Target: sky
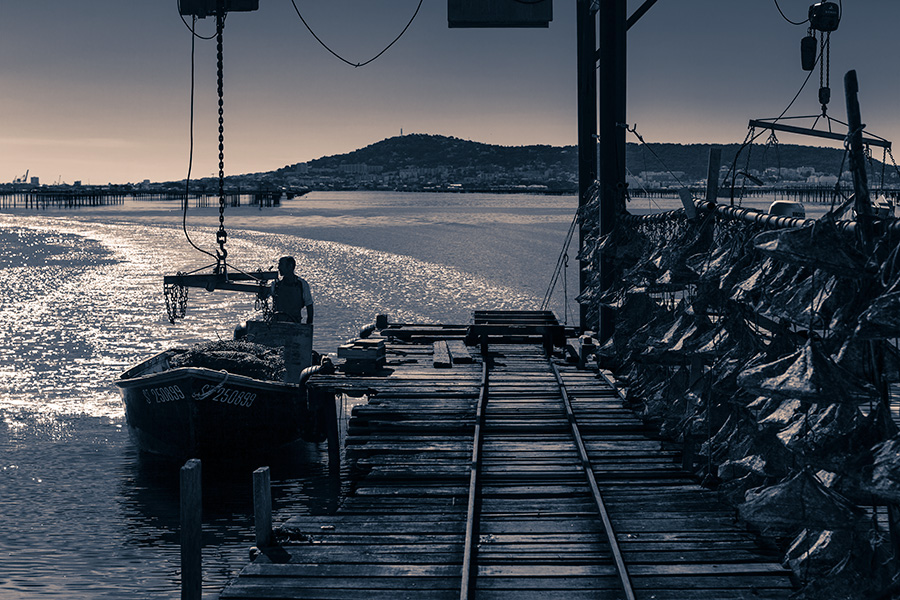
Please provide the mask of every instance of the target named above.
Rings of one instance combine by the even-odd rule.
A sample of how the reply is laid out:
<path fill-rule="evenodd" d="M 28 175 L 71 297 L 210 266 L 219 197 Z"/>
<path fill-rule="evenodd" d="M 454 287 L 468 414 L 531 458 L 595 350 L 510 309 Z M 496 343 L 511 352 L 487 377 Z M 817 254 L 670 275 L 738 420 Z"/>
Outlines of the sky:
<path fill-rule="evenodd" d="M 503 145 L 576 143 L 575 0 L 554 0 L 554 20 L 547 29 L 448 29 L 446 0 L 426 0 L 406 34 L 380 58 L 362 69 L 345 65 L 322 48 L 299 21 L 290 0 L 260 0 L 259 11 L 230 13 L 224 30 L 226 174 L 257 172 L 353 150 L 404 133 L 438 134 Z M 93 184 L 180 180 L 187 174 L 190 143 L 191 35 L 177 14 L 177 0 L 4 0 L 0 35 L 0 183 L 29 173 L 45 183 L 82 181 Z M 648 142 L 733 143 L 745 139 L 748 119 L 778 117 L 808 75 L 800 67 L 799 46 L 807 28 L 786 23 L 771 0 L 660 0 L 628 33 L 628 119 Z M 842 23 L 832 37 L 830 115 L 846 121 L 842 79 L 848 69 L 858 70 L 862 117 L 871 133 L 900 140 L 900 72 L 897 55 L 900 3 L 896 0 L 844 0 Z M 353 62 L 365 61 L 391 42 L 413 14 L 419 0 L 296 0 L 298 8 L 322 40 Z M 215 41 L 197 40 L 193 177 L 206 177 L 217 172 Z M 786 116 L 818 115 L 818 71 Z M 783 12 L 794 21 L 804 20 L 811 0 L 777 0 Z M 780 133 L 779 142 L 821 145 L 804 138 Z M 198 33 L 214 34 L 214 18 L 197 21 Z M 629 0 L 629 15 L 642 2 Z"/>

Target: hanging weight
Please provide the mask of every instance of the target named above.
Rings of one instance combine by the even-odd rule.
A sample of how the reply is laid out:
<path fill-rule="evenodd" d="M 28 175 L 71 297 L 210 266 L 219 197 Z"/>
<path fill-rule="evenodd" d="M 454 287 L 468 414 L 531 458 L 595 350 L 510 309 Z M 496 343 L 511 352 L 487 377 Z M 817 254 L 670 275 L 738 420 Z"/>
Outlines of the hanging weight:
<path fill-rule="evenodd" d="M 809 35 L 801 39 L 801 59 L 802 69 L 805 71 L 810 71 L 814 70 L 816 62 L 817 46 L 817 41 L 815 37 L 811 35 Z"/>

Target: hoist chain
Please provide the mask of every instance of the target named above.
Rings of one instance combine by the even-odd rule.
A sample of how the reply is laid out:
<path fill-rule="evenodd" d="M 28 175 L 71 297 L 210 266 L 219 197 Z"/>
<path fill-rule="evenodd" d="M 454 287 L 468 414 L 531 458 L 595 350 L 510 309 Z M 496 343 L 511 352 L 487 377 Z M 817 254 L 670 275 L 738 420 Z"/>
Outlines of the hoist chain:
<path fill-rule="evenodd" d="M 827 106 L 830 100 L 830 32 L 821 32 L 820 37 L 820 77 L 819 100 L 821 105 L 823 117 L 827 114 Z"/>
<path fill-rule="evenodd" d="M 218 0 L 216 18 L 217 66 L 218 121 L 218 130 L 219 168 L 218 181 L 219 203 L 219 228 L 216 234 L 216 240 L 219 247 L 217 251 L 217 260 L 216 273 L 224 273 L 226 269 L 227 250 L 224 248 L 227 241 L 227 233 L 224 226 L 225 196 L 224 179 L 224 100 L 223 77 L 223 33 L 225 21 L 225 0 Z"/>
<path fill-rule="evenodd" d="M 887 154 L 890 158 L 893 166 L 898 175 L 900 175 L 900 168 L 897 163 L 893 156 L 892 151 L 889 147 L 885 147 L 885 150 Z"/>

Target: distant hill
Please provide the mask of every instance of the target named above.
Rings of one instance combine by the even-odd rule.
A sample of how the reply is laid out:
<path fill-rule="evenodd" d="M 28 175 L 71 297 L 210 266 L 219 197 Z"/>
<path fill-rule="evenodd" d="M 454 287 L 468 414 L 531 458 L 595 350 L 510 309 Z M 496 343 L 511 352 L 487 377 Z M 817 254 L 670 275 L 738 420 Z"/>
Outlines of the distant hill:
<path fill-rule="evenodd" d="M 363 163 L 373 166 L 381 166 L 386 172 L 408 167 L 463 169 L 468 168 L 513 170 L 524 165 L 543 164 L 549 167 L 558 165 L 570 170 L 577 164 L 577 152 L 574 146 L 560 147 L 545 145 L 518 146 L 512 147 L 492 145 L 445 136 L 420 134 L 411 134 L 386 139 L 350 153 L 319 158 L 308 163 L 310 168 L 337 168 L 342 164 L 354 164 Z"/>
<path fill-rule="evenodd" d="M 416 171 L 421 186 L 430 181 L 446 184 L 453 181 L 484 182 L 490 186 L 521 186 L 546 184 L 553 189 L 573 189 L 577 178 L 577 148 L 573 146 L 530 145 L 526 146 L 500 146 L 438 135 L 410 134 L 386 139 L 349 153 L 322 157 L 308 162 L 289 165 L 272 172 L 255 175 L 282 181 L 309 181 L 314 188 L 318 181 L 333 187 L 352 187 L 364 179 L 357 174 L 367 175 L 370 187 L 375 173 L 381 185 L 408 188 L 409 172 Z M 806 168 L 822 175 L 837 175 L 844 159 L 844 149 L 774 143 L 756 143 L 743 151 L 737 163 L 738 170 L 763 172 L 772 168 L 791 169 Z M 688 183 L 705 180 L 710 144 L 651 143 L 647 145 L 627 143 L 626 161 L 630 173 L 674 171 Z M 716 145 L 722 149 L 722 166 L 731 166 L 740 144 Z M 880 178 L 881 163 L 873 158 L 872 167 Z M 891 166 L 887 176 L 896 180 L 896 171 Z M 328 177 L 316 181 L 315 174 Z M 407 176 L 396 175 L 405 171 Z"/>

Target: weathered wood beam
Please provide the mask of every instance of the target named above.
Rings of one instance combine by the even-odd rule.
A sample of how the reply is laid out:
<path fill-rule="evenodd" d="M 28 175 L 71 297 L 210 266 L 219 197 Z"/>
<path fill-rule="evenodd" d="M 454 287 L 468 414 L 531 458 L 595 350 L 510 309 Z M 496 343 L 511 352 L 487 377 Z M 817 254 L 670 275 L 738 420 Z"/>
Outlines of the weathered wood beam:
<path fill-rule="evenodd" d="M 626 30 L 630 29 L 658 0 L 646 0 L 641 6 L 637 8 L 633 14 L 627 19 L 626 24 Z"/>

